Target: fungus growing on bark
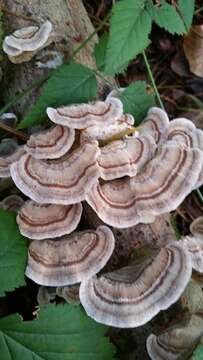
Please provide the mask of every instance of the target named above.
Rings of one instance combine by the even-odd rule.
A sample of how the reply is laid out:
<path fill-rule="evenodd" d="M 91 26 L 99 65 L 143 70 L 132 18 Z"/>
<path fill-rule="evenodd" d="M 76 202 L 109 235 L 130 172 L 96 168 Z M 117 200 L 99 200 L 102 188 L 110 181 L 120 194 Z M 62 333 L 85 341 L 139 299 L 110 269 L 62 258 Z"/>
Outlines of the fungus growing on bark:
<path fill-rule="evenodd" d="M 170 360 L 187 359 L 192 352 L 198 341 L 203 334 L 203 318 L 196 315 L 192 315 L 188 322 L 184 324 L 178 324 L 171 327 L 159 335 L 157 336 L 153 334 L 150 335 L 147 340 L 147 350 L 151 360 Z"/>
<path fill-rule="evenodd" d="M 11 62 L 16 63 L 21 63 L 30 60 L 38 51 L 42 49 L 53 41 L 52 30 L 52 25 L 50 21 L 46 21 L 40 26 L 31 26 L 25 27 L 15 31 L 12 35 L 6 36 L 3 42 L 3 50 L 8 56 Z"/>
<path fill-rule="evenodd" d="M 80 220 L 82 212 L 82 206 L 80 203 L 72 205 L 41 204 L 39 204 L 31 200 L 25 202 L 24 206 L 22 206 L 19 212 L 17 217 L 17 221 L 21 234 L 31 239 L 40 240 L 48 238 L 53 238 L 67 234 L 68 234 L 75 230 Z"/>
<path fill-rule="evenodd" d="M 96 142 L 86 143 L 73 151 L 69 154 L 59 159 L 46 161 L 33 158 L 31 155 L 27 154 L 23 155 L 20 160 L 11 165 L 11 176 L 17 187 L 26 195 L 36 202 L 43 204 L 65 204 L 63 205 L 75 204 L 85 199 L 85 192 L 89 190 L 92 185 L 96 182 L 100 174 L 97 159 L 100 151 Z"/>
<path fill-rule="evenodd" d="M 149 258 L 142 263 L 137 265 L 125 267 L 116 271 L 102 275 L 99 277 L 94 276 L 83 281 L 80 287 L 80 300 L 88 315 L 98 322 L 115 327 L 125 328 L 141 326 L 150 320 L 160 311 L 166 309 L 178 300 L 190 279 L 192 270 L 191 259 L 189 254 L 182 244 L 174 242 L 160 249 L 156 256 Z"/>
<path fill-rule="evenodd" d="M 62 156 L 69 151 L 74 141 L 75 137 L 75 130 L 70 128 L 57 125 L 46 130 L 40 133 L 35 134 L 31 135 L 30 139 L 26 142 L 25 148 L 26 152 L 33 156 L 34 158 L 39 159 L 53 159 L 58 158 Z"/>
<path fill-rule="evenodd" d="M 24 153 L 24 147 L 17 144 L 15 140 L 11 139 L 6 139 L 0 143 L 0 178 L 8 177 L 12 176 L 10 174 L 10 167 L 12 163 L 20 159 L 20 158 Z"/>
<path fill-rule="evenodd" d="M 203 237 L 189 236 L 185 236 L 182 240 L 184 244 L 187 248 L 191 256 L 192 260 L 192 265 L 195 270 L 200 273 L 203 273 Z"/>
<path fill-rule="evenodd" d="M 110 180 L 123 177 L 127 175 L 131 177 L 135 176 L 146 163 L 146 162 L 152 158 L 154 154 L 156 149 L 156 145 L 154 141 L 150 136 L 146 137 L 142 136 L 137 136 L 135 137 L 130 137 L 120 140 L 114 141 L 105 146 L 101 148 L 101 153 L 98 158 L 98 163 L 100 167 L 101 177 L 105 180 Z"/>
<path fill-rule="evenodd" d="M 161 146 L 153 159 L 146 164 L 142 171 L 135 177 L 118 179 L 102 183 L 97 182 L 86 195 L 86 199 L 89 204 L 103 221 L 107 224 L 119 228 L 123 228 L 135 225 L 139 223 L 149 223 L 154 221 L 154 217 L 159 215 L 176 209 L 177 207 L 191 191 L 194 187 L 201 171 L 203 155 L 199 149 L 184 148 L 170 142 Z"/>
<path fill-rule="evenodd" d="M 92 276 L 98 272 L 103 268 L 110 257 L 114 249 L 114 242 L 115 242 L 113 234 L 109 228 L 105 226 L 99 226 L 96 231 L 92 230 L 87 230 L 80 232 L 76 232 L 58 239 L 50 240 L 32 241 L 29 247 L 28 254 L 28 262 L 25 274 L 36 283 L 47 286 L 62 286 L 74 284 Z"/>
<path fill-rule="evenodd" d="M 146 117 L 139 127 L 139 133 L 142 135 L 150 135 L 154 138 L 156 143 L 159 144 L 161 143 L 163 136 L 169 125 L 169 119 L 167 113 L 163 110 L 159 108 L 153 107 L 151 108 L 150 108 Z"/>
<path fill-rule="evenodd" d="M 9 195 L 0 202 L 0 208 L 2 208 L 7 211 L 13 211 L 17 212 L 21 207 L 24 203 L 24 201 L 20 196 L 16 195 Z"/>
<path fill-rule="evenodd" d="M 197 218 L 191 223 L 190 228 L 191 233 L 196 237 L 199 237 L 203 239 L 203 216 L 201 216 Z"/>
<path fill-rule="evenodd" d="M 79 293 L 79 284 L 75 284 L 73 285 L 65 286 L 61 287 L 57 287 L 56 290 L 56 294 L 60 297 L 61 297 L 67 302 L 70 304 L 80 304 Z"/>
<path fill-rule="evenodd" d="M 93 103 L 86 103 L 80 104 L 61 107 L 56 109 L 49 107 L 47 109 L 47 114 L 51 121 L 55 123 L 70 127 L 76 129 L 84 129 L 93 126 L 97 125 L 102 126 L 106 126 L 115 122 L 115 121 L 120 119 L 123 114 L 123 107 L 122 102 L 118 99 L 112 98 L 107 101 L 97 101 Z"/>

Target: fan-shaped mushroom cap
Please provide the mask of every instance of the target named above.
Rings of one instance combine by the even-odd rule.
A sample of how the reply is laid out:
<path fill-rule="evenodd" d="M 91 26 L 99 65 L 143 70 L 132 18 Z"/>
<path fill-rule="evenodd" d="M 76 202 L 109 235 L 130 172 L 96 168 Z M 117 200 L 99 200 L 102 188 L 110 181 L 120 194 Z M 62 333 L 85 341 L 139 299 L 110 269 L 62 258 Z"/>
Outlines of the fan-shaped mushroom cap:
<path fill-rule="evenodd" d="M 34 241 L 30 244 L 28 254 L 28 264 L 26 270 L 26 275 L 38 284 L 49 286 L 63 286 L 77 283 L 95 274 L 102 269 L 110 257 L 113 251 L 115 242 L 113 234 L 109 228 L 105 226 L 99 226 L 96 231 L 88 230 L 81 232 L 77 232 L 63 237 L 57 240 L 50 240 Z"/>
<path fill-rule="evenodd" d="M 200 273 L 203 273 L 203 238 L 190 236 L 185 236 L 182 240 L 182 241 L 187 248 L 191 256 L 192 260 L 192 265 L 195 270 Z"/>
<path fill-rule="evenodd" d="M 52 25 L 50 21 L 47 21 L 39 27 L 37 26 L 30 26 L 17 30 L 13 34 L 6 36 L 3 42 L 3 49 L 8 56 L 12 63 L 19 63 L 23 62 L 28 61 L 35 55 L 38 50 L 40 50 L 51 43 L 53 41 L 52 30 Z"/>
<path fill-rule="evenodd" d="M 139 137 L 132 137 L 126 138 L 122 140 L 114 141 L 105 146 L 101 148 L 101 153 L 98 158 L 98 163 L 100 167 L 101 177 L 105 180 L 110 180 L 123 177 L 127 175 L 132 177 L 136 175 L 145 164 L 149 160 L 153 157 L 156 149 L 156 145 L 153 138 L 149 136 L 145 137 L 137 136 Z"/>
<path fill-rule="evenodd" d="M 8 36 L 6 36 L 4 40 L 3 47 L 4 49 L 4 44 L 5 44 L 10 47 L 20 50 L 21 52 L 26 51 L 34 51 L 42 47 L 47 41 L 51 33 L 52 29 L 52 25 L 50 21 L 47 21 L 39 27 L 37 26 L 30 26 L 17 30 L 12 34 Z M 13 54 L 8 54 L 11 55 Z"/>
<path fill-rule="evenodd" d="M 191 276 L 191 261 L 190 256 L 184 247 L 175 242 L 163 248 L 162 248 L 156 256 L 148 259 L 140 265 L 131 266 L 123 268 L 114 272 L 105 274 L 99 277 L 94 276 L 82 282 L 80 288 L 80 300 L 88 315 L 97 321 L 107 325 L 124 328 L 141 326 L 150 320 L 160 311 L 166 309 L 175 302 L 176 302 L 184 290 Z"/>
<path fill-rule="evenodd" d="M 1 142 L 0 149 L 0 178 L 9 177 L 10 177 L 10 165 L 14 162 L 16 161 L 23 155 L 24 151 L 24 146 L 19 146 L 14 140 L 10 139 L 5 139 L 5 140 Z"/>
<path fill-rule="evenodd" d="M 203 151 L 203 131 L 195 127 L 194 123 L 191 121 L 185 118 L 178 118 L 173 120 L 172 120 L 169 125 L 168 129 L 166 133 L 166 139 L 168 140 L 172 140 L 184 146 L 192 148 L 198 148 Z"/>
<path fill-rule="evenodd" d="M 67 234 L 68 234 L 75 230 L 80 220 L 82 212 L 82 206 L 80 203 L 72 205 L 39 204 L 32 201 L 27 201 L 24 205 L 20 210 L 17 217 L 17 221 L 21 234 L 31 239 L 41 240 L 48 238 L 53 238 Z"/>
<path fill-rule="evenodd" d="M 9 195 L 0 202 L 0 207 L 7 211 L 15 211 L 17 212 L 24 203 L 24 201 L 20 196 L 16 195 Z"/>
<path fill-rule="evenodd" d="M 91 140 L 107 140 L 111 138 L 116 135 L 126 131 L 126 130 L 131 128 L 134 123 L 134 120 L 133 116 L 129 114 L 125 114 L 118 120 L 113 123 L 106 126 L 97 125 L 91 126 L 85 129 L 81 132 L 80 139 L 81 143 Z"/>
<path fill-rule="evenodd" d="M 64 155 L 71 147 L 74 141 L 75 137 L 75 130 L 69 128 L 58 125 L 40 133 L 31 135 L 31 136 L 27 143 L 25 147 L 26 152 L 30 154 L 34 157 L 38 159 L 53 159 L 58 158 Z"/>
<path fill-rule="evenodd" d="M 142 135 L 150 135 L 154 138 L 156 143 L 160 143 L 165 132 L 169 125 L 169 119 L 167 113 L 163 110 L 159 108 L 153 107 L 151 108 L 150 108 L 147 115 L 145 119 L 139 127 L 139 133 Z"/>
<path fill-rule="evenodd" d="M 79 293 L 79 284 L 73 284 L 75 285 L 71 285 L 62 287 L 57 287 L 56 292 L 56 294 L 60 297 L 61 297 L 67 302 L 70 304 L 80 304 Z"/>
<path fill-rule="evenodd" d="M 203 216 L 201 216 L 197 218 L 191 223 L 190 228 L 191 233 L 194 235 L 194 236 L 199 237 L 203 239 Z"/>
<path fill-rule="evenodd" d="M 202 152 L 197 149 L 186 149 L 173 144 L 169 142 L 160 147 L 156 155 L 151 161 L 147 163 L 143 171 L 134 177 L 114 180 L 101 184 L 97 182 L 86 195 L 86 199 L 89 204 L 104 222 L 114 227 L 123 228 L 135 225 L 139 223 L 148 223 L 153 221 L 155 216 L 174 210 L 192 190 L 196 182 L 200 172 L 202 164 Z"/>
<path fill-rule="evenodd" d="M 203 318 L 193 314 L 187 324 L 179 325 L 174 326 L 168 329 L 164 332 L 157 336 L 153 334 L 150 335 L 147 340 L 147 350 L 149 355 L 152 360 L 173 360 L 188 359 L 191 353 L 197 342 L 203 334 Z"/>
<path fill-rule="evenodd" d="M 48 117 L 55 123 L 77 129 L 84 129 L 90 126 L 98 125 L 101 126 L 105 126 L 113 123 L 120 118 L 123 114 L 123 106 L 121 100 L 114 98 L 112 98 L 107 101 L 97 101 L 93 103 L 88 103 L 73 105 L 62 107 L 56 109 L 48 107 L 47 112 Z"/>
<path fill-rule="evenodd" d="M 25 194 L 33 200 L 40 203 L 48 204 L 63 204 L 65 205 L 74 204 L 84 200 L 86 191 L 95 183 L 99 176 L 99 167 L 96 160 L 99 153 L 99 149 L 97 143 L 95 142 L 90 144 L 87 143 L 76 149 L 71 153 L 60 159 L 47 161 L 43 160 L 34 159 L 31 155 L 27 154 L 23 155 L 20 160 L 11 166 L 11 175 L 17 187 Z"/>

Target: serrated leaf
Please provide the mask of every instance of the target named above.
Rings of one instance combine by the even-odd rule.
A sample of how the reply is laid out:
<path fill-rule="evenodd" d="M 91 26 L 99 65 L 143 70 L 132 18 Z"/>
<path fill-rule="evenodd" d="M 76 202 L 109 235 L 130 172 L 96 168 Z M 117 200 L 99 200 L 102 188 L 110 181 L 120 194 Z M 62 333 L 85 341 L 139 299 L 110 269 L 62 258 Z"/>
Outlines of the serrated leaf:
<path fill-rule="evenodd" d="M 129 61 L 136 57 L 140 53 L 148 46 L 149 42 L 148 36 L 151 30 L 151 18 L 145 8 L 145 1 L 139 0 L 122 0 L 115 4 L 112 11 L 113 13 L 111 20 L 110 34 L 107 48 L 105 64 L 105 73 L 110 74 L 114 74 L 119 72 L 125 68 Z"/>
<path fill-rule="evenodd" d="M 143 81 L 137 81 L 137 82 L 130 84 L 122 93 L 120 97 L 121 101 L 123 102 L 124 108 L 124 112 L 126 113 L 130 113 L 134 116 L 135 120 L 135 125 L 139 125 L 139 124 L 144 118 L 149 108 L 156 105 L 155 100 L 155 98 L 153 94 L 149 94 L 146 89 L 146 83 Z"/>
<path fill-rule="evenodd" d="M 1 359 L 6 360 L 34 360 L 32 359 L 41 360 L 108 360 L 113 359 L 114 353 L 114 347 L 104 335 L 108 328 L 91 320 L 85 313 L 81 306 L 74 306 L 66 304 L 64 305 L 49 305 L 41 308 L 39 315 L 37 320 L 22 322 L 17 315 L 13 315 L 0 319 L 0 339 Z"/>
<path fill-rule="evenodd" d="M 195 1 L 193 0 L 179 0 L 178 3 L 178 8 L 184 22 L 185 26 L 187 30 L 188 32 L 190 28 L 191 27 L 194 13 L 195 5 Z"/>
<path fill-rule="evenodd" d="M 184 33 L 188 31 L 187 30 L 181 18 L 177 12 L 174 6 L 170 5 L 164 1 L 163 0 L 160 6 L 156 6 L 156 4 L 153 8 L 153 18 L 157 25 L 169 32 L 173 34 L 179 34 L 179 35 Z"/>
<path fill-rule="evenodd" d="M 4 296 L 6 291 L 11 291 L 16 288 L 25 285 L 24 274 L 25 267 L 26 263 L 27 253 L 27 241 L 20 233 L 15 219 L 16 215 L 12 213 L 8 213 L 0 208 L 0 296 Z"/>
<path fill-rule="evenodd" d="M 97 68 L 101 71 L 103 70 L 105 65 L 105 61 L 107 46 L 109 36 L 108 33 L 104 33 L 99 40 L 99 41 L 95 46 L 94 50 L 94 54 L 96 62 Z"/>
<path fill-rule="evenodd" d="M 46 109 L 48 106 L 52 106 L 69 105 L 67 104 L 86 102 L 92 99 L 96 96 L 97 88 L 97 84 L 95 74 L 88 68 L 80 64 L 66 64 L 57 69 L 47 82 L 43 87 L 41 92 L 41 96 L 37 99 L 36 103 L 30 109 L 25 117 L 20 123 L 18 127 L 20 129 L 26 128 L 30 126 L 37 125 L 43 122 L 46 118 Z"/>

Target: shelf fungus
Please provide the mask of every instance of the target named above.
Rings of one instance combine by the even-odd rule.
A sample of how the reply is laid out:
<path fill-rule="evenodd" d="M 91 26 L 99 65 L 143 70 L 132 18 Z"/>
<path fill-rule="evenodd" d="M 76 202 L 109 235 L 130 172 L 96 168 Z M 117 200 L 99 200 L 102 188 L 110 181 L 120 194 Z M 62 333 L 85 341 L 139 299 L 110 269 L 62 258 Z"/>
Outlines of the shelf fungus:
<path fill-rule="evenodd" d="M 193 235 L 202 239 L 203 241 L 203 216 L 201 216 L 197 218 L 191 223 L 190 228 L 190 230 Z"/>
<path fill-rule="evenodd" d="M 124 114 L 120 119 L 111 124 L 105 125 L 107 126 L 101 125 L 103 126 L 99 125 L 90 126 L 87 128 L 81 131 L 80 138 L 80 142 L 82 143 L 86 141 L 96 140 L 101 141 L 107 141 L 117 136 L 119 136 L 119 138 L 123 137 L 122 135 L 127 133 L 131 130 L 135 120 L 134 119 L 132 115 L 128 114 Z"/>
<path fill-rule="evenodd" d="M 75 230 L 80 220 L 82 212 L 82 206 L 80 203 L 72 205 L 41 204 L 39 204 L 31 200 L 25 202 L 24 206 L 22 206 L 19 212 L 17 217 L 17 221 L 21 234 L 31 239 L 40 240 L 48 238 L 53 238 L 65 235 L 70 233 Z"/>
<path fill-rule="evenodd" d="M 101 148 L 101 153 L 98 158 L 98 163 L 100 167 L 101 177 L 105 180 L 110 180 L 123 177 L 127 175 L 131 177 L 135 176 L 146 163 L 149 160 L 155 155 L 156 145 L 152 137 L 137 136 L 135 137 L 131 137 L 125 138 L 121 140 L 114 141 L 105 146 Z"/>
<path fill-rule="evenodd" d="M 0 202 L 0 208 L 1 208 L 7 211 L 13 211 L 18 212 L 21 207 L 24 203 L 24 201 L 20 196 L 16 195 L 13 194 L 6 197 Z"/>
<path fill-rule="evenodd" d="M 0 143 L 0 178 L 10 177 L 10 167 L 12 163 L 20 159 L 20 157 L 25 153 L 24 148 L 23 146 L 19 146 L 14 140 L 10 139 L 6 139 Z"/>
<path fill-rule="evenodd" d="M 56 109 L 49 107 L 47 109 L 47 114 L 52 122 L 73 128 L 78 129 L 84 129 L 94 125 L 105 126 L 113 123 L 117 120 L 120 119 L 123 114 L 123 107 L 122 102 L 118 99 L 112 98 L 107 101 L 97 101 L 93 103 L 86 103 L 61 107 Z"/>
<path fill-rule="evenodd" d="M 31 60 L 34 55 L 40 50 L 49 45 L 53 40 L 53 32 L 52 25 L 50 21 L 46 21 L 40 26 L 31 26 L 25 27 L 15 31 L 12 35 L 6 36 L 3 42 L 3 50 L 8 56 L 11 62 L 16 63 L 20 63 Z"/>
<path fill-rule="evenodd" d="M 153 107 L 151 108 L 150 108 L 146 117 L 139 127 L 139 131 L 140 135 L 150 135 L 154 138 L 156 143 L 159 144 L 162 142 L 165 132 L 167 129 L 169 125 L 169 119 L 167 113 L 163 110 L 159 108 Z"/>
<path fill-rule="evenodd" d="M 26 142 L 25 148 L 26 152 L 33 156 L 34 158 L 39 159 L 53 159 L 58 158 L 62 156 L 69 151 L 74 141 L 75 137 L 75 130 L 70 128 L 57 125 L 49 129 L 37 134 L 31 135 L 30 139 Z"/>
<path fill-rule="evenodd" d="M 190 279 L 192 270 L 191 259 L 189 254 L 182 244 L 174 242 L 159 250 L 155 256 L 151 257 L 139 264 L 122 268 L 122 269 L 102 275 L 99 277 L 94 276 L 83 281 L 80 286 L 80 300 L 87 314 L 95 320 L 104 324 L 116 327 L 124 328 L 137 327 L 142 325 L 149 321 L 162 310 L 166 309 L 178 300 Z"/>
<path fill-rule="evenodd" d="M 192 260 L 192 265 L 194 269 L 195 270 L 200 273 L 203 273 L 203 237 L 189 236 L 185 236 L 182 240 L 182 241 L 187 248 L 191 256 Z"/>
<path fill-rule="evenodd" d="M 192 315 L 189 320 L 186 321 L 182 324 L 176 324 L 157 336 L 153 334 L 150 335 L 147 340 L 147 350 L 151 360 L 172 360 L 189 359 L 192 352 L 203 334 L 203 317 L 196 315 Z"/>
<path fill-rule="evenodd" d="M 175 210 L 184 199 L 191 191 L 196 183 L 201 170 L 203 154 L 199 149 L 184 148 L 170 142 L 161 146 L 152 160 L 151 159 L 137 176 L 131 178 L 127 177 L 102 183 L 98 181 L 93 186 L 90 191 L 86 193 L 86 199 L 88 203 L 98 215 L 106 224 L 119 228 L 123 228 L 135 225 L 139 223 L 149 223 L 153 221 L 156 216 Z"/>
<path fill-rule="evenodd" d="M 36 283 L 47 286 L 64 286 L 78 283 L 92 276 L 98 272 L 103 268 L 110 257 L 114 249 L 114 237 L 112 232 L 107 226 L 99 226 L 96 231 L 91 230 L 87 230 L 80 232 L 76 232 L 58 239 L 59 240 L 50 240 L 32 241 L 29 247 L 28 254 L 28 262 L 25 274 Z"/>
<path fill-rule="evenodd" d="M 11 176 L 17 187 L 26 195 L 36 202 L 43 204 L 59 204 L 68 205 L 77 203 L 85 199 L 85 194 L 97 180 L 100 175 L 97 159 L 100 151 L 97 142 L 93 142 L 91 143 L 86 143 L 73 151 L 69 154 L 59 159 L 45 161 L 33 158 L 31 155 L 27 154 L 23 155 L 20 160 L 11 165 Z"/>

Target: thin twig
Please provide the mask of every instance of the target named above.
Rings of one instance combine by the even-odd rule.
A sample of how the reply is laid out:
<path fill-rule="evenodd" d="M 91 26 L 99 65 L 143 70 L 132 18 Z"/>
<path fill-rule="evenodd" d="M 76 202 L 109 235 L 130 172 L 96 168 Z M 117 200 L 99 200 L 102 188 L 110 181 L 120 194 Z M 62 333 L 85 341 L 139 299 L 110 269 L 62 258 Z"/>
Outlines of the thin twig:
<path fill-rule="evenodd" d="M 29 136 L 23 132 L 10 127 L 5 124 L 1 122 L 0 123 L 0 129 L 2 129 L 7 132 L 16 136 L 20 139 L 24 141 L 27 141 L 29 138 Z"/>

